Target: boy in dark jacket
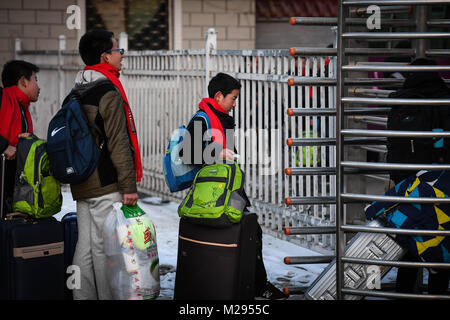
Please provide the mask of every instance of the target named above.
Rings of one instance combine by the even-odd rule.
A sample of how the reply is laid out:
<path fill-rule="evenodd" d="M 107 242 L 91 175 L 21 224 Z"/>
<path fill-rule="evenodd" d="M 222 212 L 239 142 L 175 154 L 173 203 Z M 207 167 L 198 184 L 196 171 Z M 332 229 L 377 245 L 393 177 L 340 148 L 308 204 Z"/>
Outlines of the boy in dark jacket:
<path fill-rule="evenodd" d="M 26 137 L 33 133 L 33 125 L 29 109 L 30 102 L 37 102 L 40 90 L 37 81 L 36 73 L 40 70 L 37 66 L 28 62 L 17 60 L 6 62 L 3 69 L 2 78 L 4 89 L 0 89 L 0 153 L 5 155 L 6 162 L 5 166 L 4 201 L 3 213 L 5 214 L 12 211 L 12 199 L 14 191 L 15 177 L 17 163 L 16 158 L 16 147 L 20 137 Z"/>
<path fill-rule="evenodd" d="M 450 163 L 449 141 L 445 141 L 442 145 L 436 144 L 433 139 L 417 139 L 413 140 L 397 138 L 388 143 L 387 163 L 421 163 L 425 164 L 438 163 Z M 390 97 L 412 99 L 450 99 L 450 90 L 436 72 L 417 72 L 407 74 L 403 87 L 390 95 Z M 421 106 L 417 107 L 408 107 L 409 113 L 403 113 L 404 120 L 412 123 L 406 122 L 406 130 L 419 130 L 425 125 L 431 128 L 440 128 L 446 131 L 450 131 L 450 110 L 448 106 Z M 418 268 L 399 267 L 397 275 L 396 292 L 411 293 L 418 291 L 417 284 Z M 446 294 L 449 285 L 450 269 L 430 269 L 428 283 L 428 294 Z M 416 172 L 403 170 L 390 172 L 390 179 L 396 184 L 409 176 L 416 174 Z M 435 65 L 435 61 L 421 58 L 414 61 L 410 65 Z M 416 257 L 407 252 L 402 261 L 420 261 Z M 395 105 L 388 117 L 388 128 L 397 111 Z M 419 110 L 428 111 L 436 115 L 427 117 L 425 112 Z"/>
<path fill-rule="evenodd" d="M 185 140 L 190 142 L 190 146 L 183 144 L 180 149 L 190 151 L 189 155 L 184 154 L 183 160 L 192 164 L 201 166 L 206 164 L 221 163 L 227 160 L 233 161 L 237 160 L 237 151 L 234 146 L 234 135 L 235 125 L 234 118 L 228 114 L 235 108 L 237 99 L 240 92 L 241 85 L 235 78 L 223 73 L 219 73 L 209 81 L 208 90 L 209 98 L 203 98 L 199 105 L 199 109 L 208 114 L 214 113 L 215 116 L 208 116 L 211 127 L 211 138 L 208 142 L 205 134 L 208 130 L 207 124 L 203 118 L 197 118 L 188 125 L 187 130 L 191 139 Z M 267 280 L 267 276 L 262 256 L 262 230 L 258 223 L 258 234 L 255 273 L 255 296 L 270 299 L 274 299 L 287 298 L 283 293 Z M 251 204 L 243 189 L 242 197 L 246 200 L 248 208 Z M 249 214 L 246 207 L 244 214 Z"/>

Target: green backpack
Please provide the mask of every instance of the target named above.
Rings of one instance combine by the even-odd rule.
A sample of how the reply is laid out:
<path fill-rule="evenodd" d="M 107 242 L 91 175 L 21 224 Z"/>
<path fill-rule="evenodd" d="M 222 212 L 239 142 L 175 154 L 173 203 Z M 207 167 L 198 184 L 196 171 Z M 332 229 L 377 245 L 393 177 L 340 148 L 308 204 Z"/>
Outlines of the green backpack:
<path fill-rule="evenodd" d="M 21 138 L 17 146 L 17 164 L 14 193 L 13 198 L 13 212 L 19 212 L 26 213 L 36 218 L 42 218 L 49 217 L 57 213 L 61 210 L 62 203 L 61 184 L 50 174 L 50 167 L 46 149 L 47 141 L 41 140 L 34 136 L 25 138 Z"/>
<path fill-rule="evenodd" d="M 240 222 L 244 210 L 246 206 L 246 200 L 241 196 L 241 192 L 244 186 L 244 176 L 238 164 L 236 162 L 232 164 L 215 164 L 205 166 L 199 170 L 194 179 L 192 186 L 187 195 L 178 208 L 178 213 L 180 217 L 185 218 L 195 223 L 208 225 L 216 227 L 226 227 L 236 223 Z"/>

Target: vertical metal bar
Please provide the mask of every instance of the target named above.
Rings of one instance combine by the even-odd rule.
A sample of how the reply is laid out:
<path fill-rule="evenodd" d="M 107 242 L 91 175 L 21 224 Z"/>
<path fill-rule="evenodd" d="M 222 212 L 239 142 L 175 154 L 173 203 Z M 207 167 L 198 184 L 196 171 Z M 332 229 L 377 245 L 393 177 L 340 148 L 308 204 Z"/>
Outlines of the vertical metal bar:
<path fill-rule="evenodd" d="M 259 159 L 258 170 L 259 171 L 258 176 L 258 198 L 261 202 L 263 199 L 264 189 L 262 172 L 264 172 L 263 169 L 265 162 L 263 147 L 264 144 L 263 139 L 263 130 L 264 132 L 263 123 L 263 115 L 265 114 L 264 110 L 263 97 L 263 81 L 257 81 L 258 91 L 258 98 L 257 102 L 258 114 L 258 155 Z M 258 74 L 262 74 L 263 70 L 263 65 L 264 61 L 261 56 L 257 56 L 257 70 Z"/>
<path fill-rule="evenodd" d="M 336 187 L 336 246 L 336 286 L 337 300 L 342 300 L 343 296 L 342 293 L 344 274 L 342 258 L 344 251 L 344 233 L 341 229 L 343 222 L 343 205 L 341 197 L 343 182 L 343 169 L 340 162 L 343 160 L 343 147 L 341 133 L 343 126 L 343 106 L 341 100 L 343 96 L 344 92 L 343 74 L 342 69 L 344 55 L 343 51 L 344 47 L 342 35 L 344 31 L 344 23 L 346 16 L 346 11 L 343 6 L 342 1 L 338 1 L 338 21 L 337 62 L 337 85 L 336 108 L 337 112 L 336 119 L 336 158 L 337 162 Z"/>
<path fill-rule="evenodd" d="M 427 30 L 427 6 L 421 5 L 423 6 L 418 6 L 415 8 L 416 16 L 417 28 L 417 32 L 426 32 Z M 425 54 L 426 50 L 426 45 L 429 40 L 425 39 L 417 39 L 416 42 L 417 49 L 416 54 L 417 58 L 423 58 L 427 56 Z"/>
<path fill-rule="evenodd" d="M 256 181 L 257 173 L 257 138 L 256 134 L 257 130 L 257 115 L 256 108 L 257 110 L 256 98 L 257 100 L 256 91 L 257 81 L 253 80 L 251 82 L 251 107 L 252 113 L 251 131 L 251 162 L 252 194 L 251 192 L 252 199 L 256 199 L 257 195 L 257 185 Z M 252 64 L 251 73 L 256 75 L 257 65 L 257 56 L 251 56 Z"/>
<path fill-rule="evenodd" d="M 264 117 L 264 128 L 266 129 L 263 134 L 265 134 L 263 147 L 264 153 L 268 159 L 270 156 L 268 143 L 265 142 L 269 140 L 269 124 L 268 117 Z M 269 107 L 270 109 L 269 100 L 269 85 L 268 81 L 264 81 L 264 113 L 265 115 L 269 113 Z M 264 175 L 264 203 L 268 204 L 270 195 L 269 192 L 269 174 Z M 269 74 L 270 58 L 264 55 L 264 74 Z M 264 210 L 264 223 L 267 228 L 268 225 L 268 214 L 267 210 Z"/>
<path fill-rule="evenodd" d="M 286 147 L 283 143 L 289 136 L 289 118 L 285 111 L 288 107 L 289 99 L 289 88 L 286 82 L 283 85 L 283 102 L 281 110 L 282 126 L 284 130 L 281 140 L 280 147 L 283 151 L 284 157 L 284 165 L 281 167 L 288 168 L 289 166 L 289 153 L 291 148 Z M 289 197 L 289 189 L 291 185 L 289 176 L 285 175 L 281 171 L 281 177 L 282 177 L 284 193 L 280 195 L 281 199 Z M 289 74 L 289 57 L 283 57 L 283 67 L 282 74 Z M 283 216 L 285 219 L 284 226 L 289 228 L 289 222 L 286 215 L 287 210 L 283 210 Z M 286 208 L 286 205 L 283 205 L 283 208 Z M 280 134 L 282 131 L 280 128 Z"/>
<path fill-rule="evenodd" d="M 275 95 L 276 97 L 275 84 L 272 80 L 270 83 L 270 125 L 269 129 L 276 127 L 275 110 L 276 104 Z M 276 193 L 275 174 L 271 174 L 271 196 L 270 200 L 271 204 L 276 204 L 276 200 L 275 195 Z M 276 156 L 276 147 L 274 139 L 274 136 L 271 131 L 270 135 L 271 147 L 270 155 L 272 159 Z M 270 75 L 273 75 L 275 72 L 275 57 L 270 57 Z M 272 213 L 272 221 L 273 219 L 273 215 Z"/>
<path fill-rule="evenodd" d="M 246 158 L 245 170 L 249 177 L 246 181 L 246 189 L 249 190 L 255 188 L 251 183 L 251 172 L 250 167 L 251 169 L 252 149 L 253 149 L 252 144 L 251 124 L 250 120 L 251 120 L 250 112 L 252 107 L 250 104 L 250 97 L 251 93 L 250 88 L 250 80 L 245 80 L 245 105 L 240 107 L 244 107 L 246 116 L 245 135 L 244 134 L 246 141 L 245 145 L 246 155 L 245 160 Z M 251 68 L 250 64 L 252 56 L 245 57 L 246 62 L 245 67 L 245 73 L 251 73 Z"/>
<path fill-rule="evenodd" d="M 283 151 L 284 147 L 282 141 L 282 136 L 285 112 L 283 112 L 282 98 L 283 94 L 281 82 L 277 82 L 277 107 L 276 111 L 277 127 L 277 139 L 276 146 L 277 162 L 276 179 L 278 186 L 276 202 L 277 206 L 283 203 L 283 199 L 282 195 L 284 177 L 282 159 Z M 276 73 L 279 75 L 283 74 L 283 70 L 282 57 L 276 57 L 277 62 L 277 66 Z M 279 212 L 278 214 L 279 218 L 281 218 Z"/>

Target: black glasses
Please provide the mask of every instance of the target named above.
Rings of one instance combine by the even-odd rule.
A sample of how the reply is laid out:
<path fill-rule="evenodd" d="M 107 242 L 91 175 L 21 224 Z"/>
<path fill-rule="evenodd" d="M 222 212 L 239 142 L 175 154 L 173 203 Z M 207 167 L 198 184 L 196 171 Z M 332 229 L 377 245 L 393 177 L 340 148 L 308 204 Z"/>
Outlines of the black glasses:
<path fill-rule="evenodd" d="M 111 53 L 112 51 L 116 51 L 120 52 L 121 55 L 124 55 L 125 49 L 121 48 L 117 48 L 119 49 L 110 49 L 105 51 L 105 53 Z"/>

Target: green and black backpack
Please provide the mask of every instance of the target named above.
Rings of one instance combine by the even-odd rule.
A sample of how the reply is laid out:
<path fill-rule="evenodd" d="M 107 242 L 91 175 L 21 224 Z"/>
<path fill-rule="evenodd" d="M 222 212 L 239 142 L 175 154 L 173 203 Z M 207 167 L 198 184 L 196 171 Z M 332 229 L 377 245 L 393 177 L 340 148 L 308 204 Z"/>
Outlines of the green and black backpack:
<path fill-rule="evenodd" d="M 46 149 L 47 144 L 45 140 L 41 140 L 34 136 L 25 138 L 21 138 L 17 146 L 17 165 L 13 201 L 13 211 L 18 212 L 25 213 L 36 218 L 42 218 L 49 217 L 57 213 L 61 210 L 62 203 L 61 184 L 50 174 L 50 166 Z"/>
<path fill-rule="evenodd" d="M 185 218 L 191 222 L 216 227 L 225 227 L 230 226 L 234 223 L 239 223 L 241 219 L 247 203 L 245 199 L 241 196 L 244 185 L 244 175 L 238 164 L 235 162 L 231 164 L 226 163 L 209 165 L 202 167 L 195 176 L 192 186 L 187 195 L 178 208 L 178 213 L 180 217 Z"/>

